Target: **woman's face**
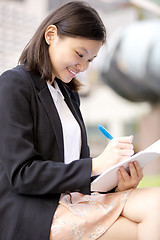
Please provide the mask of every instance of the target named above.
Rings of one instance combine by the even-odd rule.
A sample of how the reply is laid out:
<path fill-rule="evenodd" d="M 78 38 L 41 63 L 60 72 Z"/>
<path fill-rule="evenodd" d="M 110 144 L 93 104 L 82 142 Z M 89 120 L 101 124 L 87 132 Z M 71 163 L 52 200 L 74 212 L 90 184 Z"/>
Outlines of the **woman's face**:
<path fill-rule="evenodd" d="M 55 33 L 52 28 L 53 33 L 48 34 L 46 37 L 49 35 L 47 42 L 49 45 L 49 54 L 51 62 L 53 69 L 53 78 L 56 77 L 62 80 L 63 82 L 68 83 L 80 72 L 81 72 L 85 71 L 88 67 L 90 62 L 94 61 L 93 60 L 97 55 L 99 50 L 102 45 L 102 41 L 90 40 L 84 38 L 60 37 L 59 37 L 56 31 Z"/>

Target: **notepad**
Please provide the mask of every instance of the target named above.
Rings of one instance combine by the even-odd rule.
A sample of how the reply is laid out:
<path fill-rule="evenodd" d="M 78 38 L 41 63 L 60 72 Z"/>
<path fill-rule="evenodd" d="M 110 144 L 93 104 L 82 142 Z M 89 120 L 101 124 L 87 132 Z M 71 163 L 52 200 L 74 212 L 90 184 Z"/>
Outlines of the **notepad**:
<path fill-rule="evenodd" d="M 108 169 L 96 178 L 91 184 L 91 191 L 94 191 L 105 192 L 109 191 L 118 185 L 118 180 L 117 173 L 118 169 L 122 166 L 128 171 L 129 171 L 128 164 L 130 162 L 137 161 L 140 165 L 142 168 L 152 161 L 153 160 L 157 159 L 160 155 L 160 139 L 154 143 L 144 150 L 139 152 L 135 154 L 131 157 L 123 161 Z"/>

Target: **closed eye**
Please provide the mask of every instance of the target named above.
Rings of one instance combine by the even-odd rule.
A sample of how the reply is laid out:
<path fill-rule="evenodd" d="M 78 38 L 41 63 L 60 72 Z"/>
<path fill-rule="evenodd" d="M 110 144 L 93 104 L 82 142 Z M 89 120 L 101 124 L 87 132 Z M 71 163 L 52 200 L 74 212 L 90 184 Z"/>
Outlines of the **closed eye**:
<path fill-rule="evenodd" d="M 84 56 L 78 52 L 76 52 L 79 57 L 82 58 Z"/>

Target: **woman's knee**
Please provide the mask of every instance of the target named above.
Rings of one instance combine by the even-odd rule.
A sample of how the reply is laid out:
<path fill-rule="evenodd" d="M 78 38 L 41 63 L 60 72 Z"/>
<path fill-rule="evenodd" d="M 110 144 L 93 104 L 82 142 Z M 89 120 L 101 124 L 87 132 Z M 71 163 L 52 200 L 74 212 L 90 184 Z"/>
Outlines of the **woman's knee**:
<path fill-rule="evenodd" d="M 143 210 L 144 216 L 152 217 L 150 216 L 153 215 L 151 216 L 155 215 L 159 215 L 160 209 L 160 188 L 148 188 L 144 189 L 145 192 L 143 196 L 143 204 L 145 205 L 141 206 L 144 211 Z"/>
<path fill-rule="evenodd" d="M 141 189 L 137 188 L 131 192 L 130 196 L 127 201 L 125 205 L 124 209 L 122 212 L 122 216 L 126 217 L 131 220 L 137 222 L 141 222 L 149 216 L 153 215 L 155 213 L 160 212 L 160 188 L 143 188 Z"/>
<path fill-rule="evenodd" d="M 154 211 L 159 213 L 160 211 L 160 188 L 151 188 L 148 196 L 149 203 L 151 208 L 150 207 L 151 212 Z"/>

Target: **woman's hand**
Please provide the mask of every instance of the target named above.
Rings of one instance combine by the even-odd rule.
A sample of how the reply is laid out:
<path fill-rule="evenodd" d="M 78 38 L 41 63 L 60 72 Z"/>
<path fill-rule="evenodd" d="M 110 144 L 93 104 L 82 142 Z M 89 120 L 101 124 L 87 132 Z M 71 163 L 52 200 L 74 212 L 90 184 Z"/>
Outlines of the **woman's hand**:
<path fill-rule="evenodd" d="M 138 162 L 134 161 L 136 162 L 131 162 L 127 165 L 129 165 L 129 173 L 123 168 L 125 167 L 120 167 L 120 168 L 117 173 L 118 175 L 118 181 L 119 179 L 118 185 L 116 189 L 116 191 L 122 191 L 127 190 L 132 188 L 136 188 L 139 183 L 143 177 L 142 169 L 138 163 Z"/>
<path fill-rule="evenodd" d="M 107 169 L 112 166 L 118 163 L 134 154 L 132 142 L 133 138 L 133 136 L 128 136 L 130 137 L 121 137 L 112 139 L 102 153 L 97 157 L 92 159 L 92 176 L 100 174 Z"/>

